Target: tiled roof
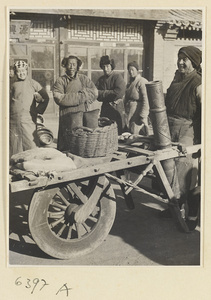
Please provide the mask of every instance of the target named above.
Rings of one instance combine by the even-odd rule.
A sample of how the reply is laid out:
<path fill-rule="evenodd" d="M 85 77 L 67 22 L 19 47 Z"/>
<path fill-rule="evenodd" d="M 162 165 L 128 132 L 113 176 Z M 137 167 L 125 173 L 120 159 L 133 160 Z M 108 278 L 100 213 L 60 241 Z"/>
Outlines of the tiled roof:
<path fill-rule="evenodd" d="M 108 8 L 102 9 L 58 9 L 44 8 L 42 9 L 11 9 L 12 12 L 27 13 L 52 14 L 71 16 L 84 16 L 95 17 L 118 18 L 130 19 L 143 20 L 148 20 L 161 21 L 186 29 L 191 29 L 198 30 L 202 28 L 202 9 L 137 9 L 106 9 Z"/>
<path fill-rule="evenodd" d="M 171 24 L 173 24 L 179 27 L 186 29 L 192 29 L 197 30 L 202 29 L 202 10 L 170 10 L 169 13 L 169 18 L 167 22 Z"/>

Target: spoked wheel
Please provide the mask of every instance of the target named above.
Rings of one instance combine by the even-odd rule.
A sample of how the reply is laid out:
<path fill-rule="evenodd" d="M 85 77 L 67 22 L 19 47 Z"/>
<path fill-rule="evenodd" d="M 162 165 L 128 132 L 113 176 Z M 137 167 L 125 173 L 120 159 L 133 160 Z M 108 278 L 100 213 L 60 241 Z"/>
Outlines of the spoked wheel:
<path fill-rule="evenodd" d="M 114 222 L 116 210 L 116 205 L 114 192 L 109 182 L 104 176 L 99 176 L 86 181 L 71 183 L 58 187 L 46 190 L 36 192 L 31 201 L 29 209 L 29 227 L 33 238 L 37 245 L 46 253 L 53 257 L 61 259 L 68 259 L 86 254 L 92 251 L 99 246 L 108 234 Z"/>

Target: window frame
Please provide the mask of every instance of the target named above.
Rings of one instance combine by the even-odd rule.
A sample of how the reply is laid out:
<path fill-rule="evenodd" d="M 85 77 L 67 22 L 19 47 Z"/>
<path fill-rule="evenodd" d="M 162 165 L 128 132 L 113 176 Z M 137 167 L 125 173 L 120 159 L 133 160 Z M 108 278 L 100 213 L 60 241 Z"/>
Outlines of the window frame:
<path fill-rule="evenodd" d="M 68 50 L 68 49 L 81 48 L 86 48 L 87 56 L 87 62 L 88 68 L 83 68 L 82 71 L 86 72 L 88 77 L 91 79 L 92 77 L 92 72 L 98 72 L 102 69 L 93 69 L 88 66 L 91 66 L 91 51 L 89 50 L 95 49 L 99 49 L 103 50 L 104 54 L 102 55 L 108 55 L 110 51 L 110 50 L 114 50 L 119 49 L 123 50 L 123 61 L 124 59 L 123 65 L 123 69 L 116 69 L 115 67 L 115 71 L 123 73 L 125 82 L 129 81 L 128 80 L 128 76 L 127 65 L 129 63 L 128 59 L 128 55 L 130 51 L 134 50 L 141 53 L 139 53 L 141 62 L 142 63 L 138 62 L 140 68 L 139 72 L 141 73 L 143 72 L 144 62 L 144 49 L 143 44 L 135 46 L 128 46 L 122 45 L 114 46 L 108 45 L 110 44 L 103 43 L 103 46 L 99 45 L 91 45 L 87 41 L 87 45 L 86 46 L 84 42 L 83 45 L 82 45 L 75 43 L 66 42 L 65 52 L 65 56 L 68 56 L 69 51 Z"/>

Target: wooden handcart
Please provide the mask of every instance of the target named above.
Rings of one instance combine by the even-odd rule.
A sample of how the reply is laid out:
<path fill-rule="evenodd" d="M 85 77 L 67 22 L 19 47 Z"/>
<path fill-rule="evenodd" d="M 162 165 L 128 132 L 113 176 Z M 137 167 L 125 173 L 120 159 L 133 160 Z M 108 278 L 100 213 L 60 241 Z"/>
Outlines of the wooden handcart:
<path fill-rule="evenodd" d="M 107 157 L 81 159 L 81 166 L 76 169 L 69 172 L 54 173 L 47 176 L 32 176 L 26 172 L 19 173 L 19 179 L 13 174 L 10 179 L 10 193 L 14 195 L 21 191 L 31 190 L 33 194 L 29 204 L 28 217 L 28 223 L 31 235 L 36 243 L 44 252 L 53 257 L 61 259 L 68 259 L 86 254 L 92 251 L 99 246 L 109 233 L 115 219 L 116 208 L 115 195 L 112 186 L 112 181 L 119 182 L 127 204 L 129 208 L 133 208 L 133 201 L 131 192 L 136 189 L 149 194 L 158 197 L 156 193 L 138 185 L 145 176 L 153 176 L 158 179 L 162 184 L 162 193 L 159 197 L 160 200 L 168 203 L 176 222 L 184 232 L 188 232 L 189 230 L 182 215 L 174 194 L 163 169 L 162 162 L 166 160 L 183 157 L 187 154 L 193 154 L 200 156 L 200 151 L 201 145 L 196 145 L 186 148 L 186 154 L 179 145 L 175 145 L 167 149 L 161 150 L 146 150 L 136 144 L 129 145 L 122 143 L 119 147 L 118 151 Z M 133 171 L 135 168 L 139 173 L 137 179 L 133 182 L 124 179 L 124 170 Z"/>

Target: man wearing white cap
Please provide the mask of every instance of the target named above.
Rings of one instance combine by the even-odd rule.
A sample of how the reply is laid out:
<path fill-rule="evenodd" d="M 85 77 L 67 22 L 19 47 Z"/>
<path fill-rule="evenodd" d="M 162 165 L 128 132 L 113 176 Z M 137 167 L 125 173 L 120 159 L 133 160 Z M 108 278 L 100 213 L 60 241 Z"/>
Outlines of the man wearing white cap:
<path fill-rule="evenodd" d="M 43 87 L 36 81 L 28 77 L 28 66 L 26 62 L 22 60 L 20 60 L 14 63 L 14 70 L 17 77 L 17 81 L 13 83 L 11 87 L 10 94 L 10 158 L 13 154 L 17 153 L 34 148 L 37 146 L 35 134 L 36 124 L 35 126 L 36 119 L 38 114 L 43 114 L 47 106 L 49 101 L 49 97 L 47 93 Z"/>

